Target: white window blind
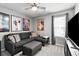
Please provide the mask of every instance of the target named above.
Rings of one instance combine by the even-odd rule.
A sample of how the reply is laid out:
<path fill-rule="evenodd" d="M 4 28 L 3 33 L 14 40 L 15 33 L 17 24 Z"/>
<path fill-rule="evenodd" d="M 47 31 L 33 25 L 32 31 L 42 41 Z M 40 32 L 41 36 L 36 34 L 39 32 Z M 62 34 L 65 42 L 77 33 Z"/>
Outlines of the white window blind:
<path fill-rule="evenodd" d="M 61 37 L 65 37 L 66 25 L 66 15 L 62 15 L 64 16 L 55 16 L 54 19 L 54 36 Z"/>

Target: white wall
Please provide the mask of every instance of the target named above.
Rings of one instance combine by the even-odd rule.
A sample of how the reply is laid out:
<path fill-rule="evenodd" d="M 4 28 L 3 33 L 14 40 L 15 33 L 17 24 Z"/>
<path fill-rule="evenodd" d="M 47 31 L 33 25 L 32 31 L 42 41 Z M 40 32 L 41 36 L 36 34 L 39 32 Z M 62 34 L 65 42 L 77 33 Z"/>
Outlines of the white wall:
<path fill-rule="evenodd" d="M 29 18 L 30 20 L 30 31 L 33 30 L 32 27 L 32 23 L 33 23 L 31 19 L 31 18 L 28 17 L 23 14 L 12 10 L 4 7 L 0 6 L 0 12 L 7 13 L 5 14 L 13 15 L 24 18 Z M 3 36 L 9 33 L 17 33 L 15 32 L 11 32 L 11 29 L 10 30 L 10 32 L 0 32 L 0 40 L 1 42 L 2 40 L 1 45 L 2 50 L 4 47 L 4 45 Z M 10 15 L 10 20 L 11 20 L 11 16 Z M 27 31 L 23 31 L 21 32 L 25 32 Z M 12 27 L 10 26 L 10 29 Z M 10 23 L 11 26 L 11 23 L 10 21 Z M 18 33 L 20 33 L 19 31 Z"/>
<path fill-rule="evenodd" d="M 17 12 L 7 8 L 5 8 L 6 7 L 0 6 L 0 12 L 5 13 L 10 15 L 10 20 L 11 20 L 11 15 L 14 15 L 19 17 L 26 18 L 30 19 L 30 25 L 32 25 L 32 19 L 21 13 Z M 11 32 L 11 29 L 10 29 L 10 32 L 0 32 L 1 35 L 0 36 L 4 35 L 4 34 L 7 34 L 7 33 L 13 33 Z M 31 31 L 32 30 L 32 26 L 30 26 Z M 12 27 L 10 26 L 10 28 Z M 12 23 L 10 22 L 10 23 Z M 10 24 L 11 25 L 11 24 Z M 1 40 L 1 39 L 0 40 Z"/>
<path fill-rule="evenodd" d="M 57 15 L 65 14 L 68 13 L 69 15 L 69 19 L 71 19 L 74 15 L 74 10 L 71 9 L 69 10 L 56 13 L 53 13 L 45 16 L 34 18 L 34 25 L 33 29 L 41 35 L 43 36 L 46 35 L 50 37 L 50 41 L 51 41 L 51 27 L 52 21 L 51 23 L 52 19 L 52 16 Z M 44 19 L 44 31 L 37 31 L 37 26 L 36 25 L 37 19 L 39 19 L 40 18 Z M 50 43 L 51 43 L 52 42 L 50 42 Z"/>
<path fill-rule="evenodd" d="M 79 11 L 79 3 L 76 3 L 75 8 L 75 13 L 76 15 Z"/>

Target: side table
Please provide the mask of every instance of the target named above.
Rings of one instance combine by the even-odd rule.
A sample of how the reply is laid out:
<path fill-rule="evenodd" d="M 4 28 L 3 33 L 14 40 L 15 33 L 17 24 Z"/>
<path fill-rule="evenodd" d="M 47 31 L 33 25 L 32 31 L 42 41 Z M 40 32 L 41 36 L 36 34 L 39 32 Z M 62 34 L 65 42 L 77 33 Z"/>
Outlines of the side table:
<path fill-rule="evenodd" d="M 45 43 L 46 44 L 50 43 L 49 42 L 49 36 L 42 36 Z"/>

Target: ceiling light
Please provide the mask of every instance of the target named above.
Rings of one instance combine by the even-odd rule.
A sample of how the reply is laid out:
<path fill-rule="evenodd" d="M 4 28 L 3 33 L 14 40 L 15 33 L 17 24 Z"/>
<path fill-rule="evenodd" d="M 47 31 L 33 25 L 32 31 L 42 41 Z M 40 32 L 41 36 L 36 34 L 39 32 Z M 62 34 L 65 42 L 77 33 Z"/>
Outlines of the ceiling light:
<path fill-rule="evenodd" d="M 37 9 L 37 7 L 35 6 L 31 8 L 33 9 L 31 10 L 36 11 Z"/>

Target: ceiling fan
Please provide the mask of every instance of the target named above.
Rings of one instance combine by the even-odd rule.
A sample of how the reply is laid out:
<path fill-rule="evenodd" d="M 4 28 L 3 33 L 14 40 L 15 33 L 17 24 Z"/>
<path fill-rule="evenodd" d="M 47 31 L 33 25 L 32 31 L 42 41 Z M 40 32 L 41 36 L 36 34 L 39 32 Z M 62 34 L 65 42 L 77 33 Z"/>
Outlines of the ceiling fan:
<path fill-rule="evenodd" d="M 39 9 L 44 10 L 47 8 L 45 7 L 39 6 L 39 4 L 35 3 L 32 4 L 28 7 L 24 9 L 26 10 L 33 9 L 31 10 L 35 11 Z"/>

